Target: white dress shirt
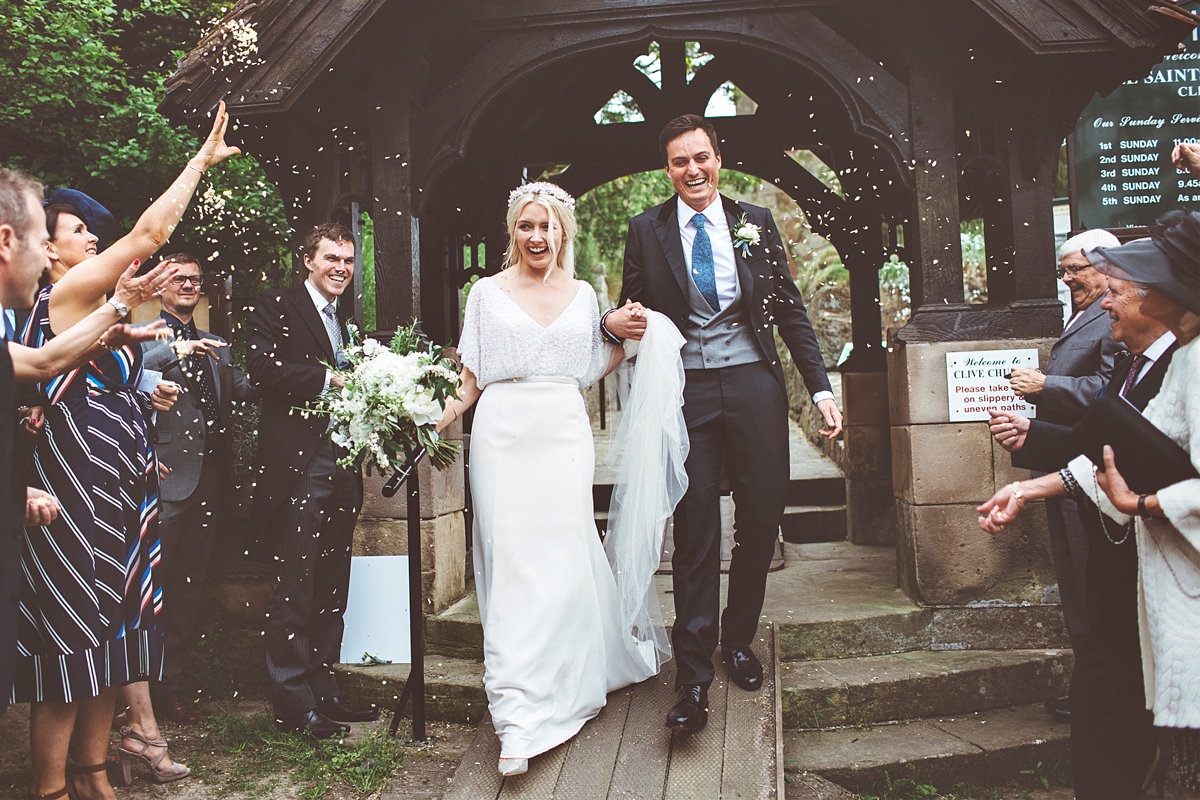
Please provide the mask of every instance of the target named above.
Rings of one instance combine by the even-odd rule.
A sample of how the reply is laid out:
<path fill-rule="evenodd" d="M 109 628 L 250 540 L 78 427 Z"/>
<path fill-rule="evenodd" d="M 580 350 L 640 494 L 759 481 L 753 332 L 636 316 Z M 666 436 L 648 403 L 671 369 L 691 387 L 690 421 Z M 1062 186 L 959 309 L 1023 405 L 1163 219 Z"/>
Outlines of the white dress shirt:
<path fill-rule="evenodd" d="M 316 288 L 310 281 L 306 279 L 304 284 L 317 310 L 319 318 L 324 322 L 324 309 L 328 306 L 331 301 L 327 300 Z M 324 383 L 322 391 L 328 389 L 332 376 L 332 371 L 327 369 Z M 331 348 L 336 352 L 337 348 L 337 343 L 333 342 L 329 337 L 328 329 L 325 329 L 327 339 L 330 341 Z M 337 299 L 333 300 L 336 314 Z"/>
<path fill-rule="evenodd" d="M 1165 352 L 1176 340 L 1175 333 L 1168 331 L 1161 336 L 1144 351 L 1143 355 L 1147 360 L 1142 366 L 1135 381 L 1134 385 L 1137 384 L 1162 356 Z"/>
<path fill-rule="evenodd" d="M 733 302 L 737 288 L 736 260 L 728 223 L 719 192 L 704 210 L 706 230 L 712 245 L 716 291 L 722 309 Z M 681 200 L 677 200 L 678 204 L 677 214 L 685 261 L 688 271 L 692 271 L 692 250 L 697 231 L 693 218 L 697 212 Z"/>

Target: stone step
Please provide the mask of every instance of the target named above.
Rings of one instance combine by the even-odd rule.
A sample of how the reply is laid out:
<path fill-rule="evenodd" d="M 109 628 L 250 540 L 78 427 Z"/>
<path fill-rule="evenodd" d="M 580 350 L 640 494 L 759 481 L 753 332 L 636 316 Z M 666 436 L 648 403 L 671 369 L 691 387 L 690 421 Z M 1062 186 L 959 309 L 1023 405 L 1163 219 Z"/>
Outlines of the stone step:
<path fill-rule="evenodd" d="M 482 662 L 427 653 L 425 664 L 426 712 L 427 719 L 476 725 L 487 711 L 487 700 L 482 682 L 484 671 Z M 375 705 L 385 709 L 394 709 L 408 679 L 410 668 L 409 664 L 391 664 L 372 666 L 337 664 L 334 669 L 340 691 L 352 705 L 361 706 Z M 412 714 L 409 708 L 405 716 Z"/>
<path fill-rule="evenodd" d="M 789 480 L 786 498 L 787 506 L 819 506 L 823 507 L 844 506 L 846 501 L 845 480 L 840 476 L 823 476 L 819 477 L 794 477 Z M 613 490 L 612 483 L 593 483 L 593 504 L 596 511 L 608 511 Z M 728 494 L 727 490 L 722 493 Z"/>
<path fill-rule="evenodd" d="M 781 528 L 784 541 L 793 544 L 845 541 L 847 537 L 846 505 L 839 505 L 786 505 Z"/>
<path fill-rule="evenodd" d="M 425 617 L 426 653 L 478 661 L 483 661 L 483 633 L 479 612 L 477 595 L 472 584 L 463 598 L 439 614 Z"/>
<path fill-rule="evenodd" d="M 810 729 L 869 724 L 950 714 L 959 714 L 1025 704 L 1066 695 L 1073 658 L 1070 650 L 1012 650 L 1008 651 L 918 651 L 891 655 L 841 659 L 781 662 L 781 678 L 784 725 L 786 729 Z"/>
<path fill-rule="evenodd" d="M 1069 726 L 1052 721 L 1039 704 L 1013 708 L 950 716 L 868 728 L 855 727 L 820 731 L 796 731 L 785 734 L 784 746 L 786 770 L 793 774 L 814 773 L 858 793 L 882 794 L 886 782 L 909 778 L 918 784 L 932 785 L 945 794 L 966 781 L 978 785 L 1005 786 L 1017 779 L 1040 786 L 1040 776 L 1069 775 Z"/>

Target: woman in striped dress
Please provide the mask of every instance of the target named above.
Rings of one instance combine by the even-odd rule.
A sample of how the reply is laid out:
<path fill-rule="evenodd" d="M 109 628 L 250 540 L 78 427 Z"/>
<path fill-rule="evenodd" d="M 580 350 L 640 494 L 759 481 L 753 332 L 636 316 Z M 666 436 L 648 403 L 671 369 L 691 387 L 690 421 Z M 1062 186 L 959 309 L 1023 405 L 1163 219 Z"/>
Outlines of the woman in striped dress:
<path fill-rule="evenodd" d="M 117 688 L 155 675 L 162 664 L 161 634 L 154 625 L 163 598 L 154 573 L 159 557 L 157 527 L 157 466 L 146 421 L 135 391 L 143 371 L 139 347 L 99 352 L 91 363 L 38 385 L 44 400 L 45 428 L 38 440 L 30 483 L 57 497 L 63 511 L 49 526 L 27 528 L 22 551 L 23 586 L 21 592 L 14 702 L 31 702 L 30 735 L 34 775 L 31 796 L 50 799 L 67 795 L 66 761 L 73 734 L 73 797 L 115 799 L 106 774 L 108 740 Z M 100 306 L 130 262 L 150 258 L 177 226 L 205 170 L 239 151 L 223 143 L 228 117 L 221 104 L 208 139 L 166 193 L 145 211 L 131 232 L 100 254 L 82 219 L 67 208 L 51 206 L 51 284 L 41 291 L 25 331 L 25 344 L 38 347 Z M 158 779 L 182 777 L 188 770 L 166 759 L 166 746 L 156 736 L 123 730 L 122 750 L 140 751 Z"/>

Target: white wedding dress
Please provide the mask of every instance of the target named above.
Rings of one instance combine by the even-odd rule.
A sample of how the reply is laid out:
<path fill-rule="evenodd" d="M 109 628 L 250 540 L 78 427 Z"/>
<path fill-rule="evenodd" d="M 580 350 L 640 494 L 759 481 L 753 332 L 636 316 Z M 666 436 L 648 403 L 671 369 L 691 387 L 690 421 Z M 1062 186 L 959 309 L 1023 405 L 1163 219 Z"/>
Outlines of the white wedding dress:
<path fill-rule="evenodd" d="M 471 287 L 458 354 L 484 389 L 476 405 L 470 448 L 470 478 L 474 515 L 473 543 L 475 577 L 484 636 L 484 683 L 503 758 L 531 758 L 569 739 L 605 705 L 606 693 L 655 675 L 664 656 L 646 627 L 644 607 L 633 624 L 594 524 L 592 496 L 594 457 L 591 427 L 580 390 L 603 375 L 612 351 L 600 335 L 596 295 L 590 284 L 580 281 L 575 298 L 550 326 L 542 328 L 488 277 Z M 637 588 L 624 588 L 624 596 L 653 593 L 643 575 Z M 656 634 L 663 634 L 659 617 Z"/>

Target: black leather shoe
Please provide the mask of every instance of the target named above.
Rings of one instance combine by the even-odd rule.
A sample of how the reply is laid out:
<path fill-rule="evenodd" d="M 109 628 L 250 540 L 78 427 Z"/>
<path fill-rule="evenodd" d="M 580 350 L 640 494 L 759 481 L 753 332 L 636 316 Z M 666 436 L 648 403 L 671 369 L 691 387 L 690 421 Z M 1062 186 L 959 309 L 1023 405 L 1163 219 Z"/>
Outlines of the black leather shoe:
<path fill-rule="evenodd" d="M 1057 698 L 1048 700 L 1044 704 L 1045 710 L 1049 713 L 1052 719 L 1059 722 L 1070 723 L 1070 707 L 1069 698 Z"/>
<path fill-rule="evenodd" d="M 675 705 L 669 711 L 666 718 L 666 726 L 670 728 L 691 731 L 701 730 L 706 724 L 708 717 L 707 703 L 707 687 L 693 684 L 686 684 L 679 688 Z"/>
<path fill-rule="evenodd" d="M 277 717 L 276 724 L 282 730 L 289 732 L 309 735 L 317 739 L 327 739 L 344 734 L 349 731 L 349 726 L 333 721 L 315 709 L 297 717 Z"/>
<path fill-rule="evenodd" d="M 755 691 L 761 688 L 762 684 L 763 670 L 761 663 L 749 647 L 743 648 L 732 647 L 723 649 L 725 661 L 729 669 L 729 674 L 732 681 L 741 688 L 748 691 Z"/>
<path fill-rule="evenodd" d="M 328 700 L 318 703 L 317 710 L 323 715 L 333 721 L 344 723 L 354 723 L 374 721 L 378 719 L 380 715 L 379 708 L 356 709 L 350 706 L 338 695 Z"/>

